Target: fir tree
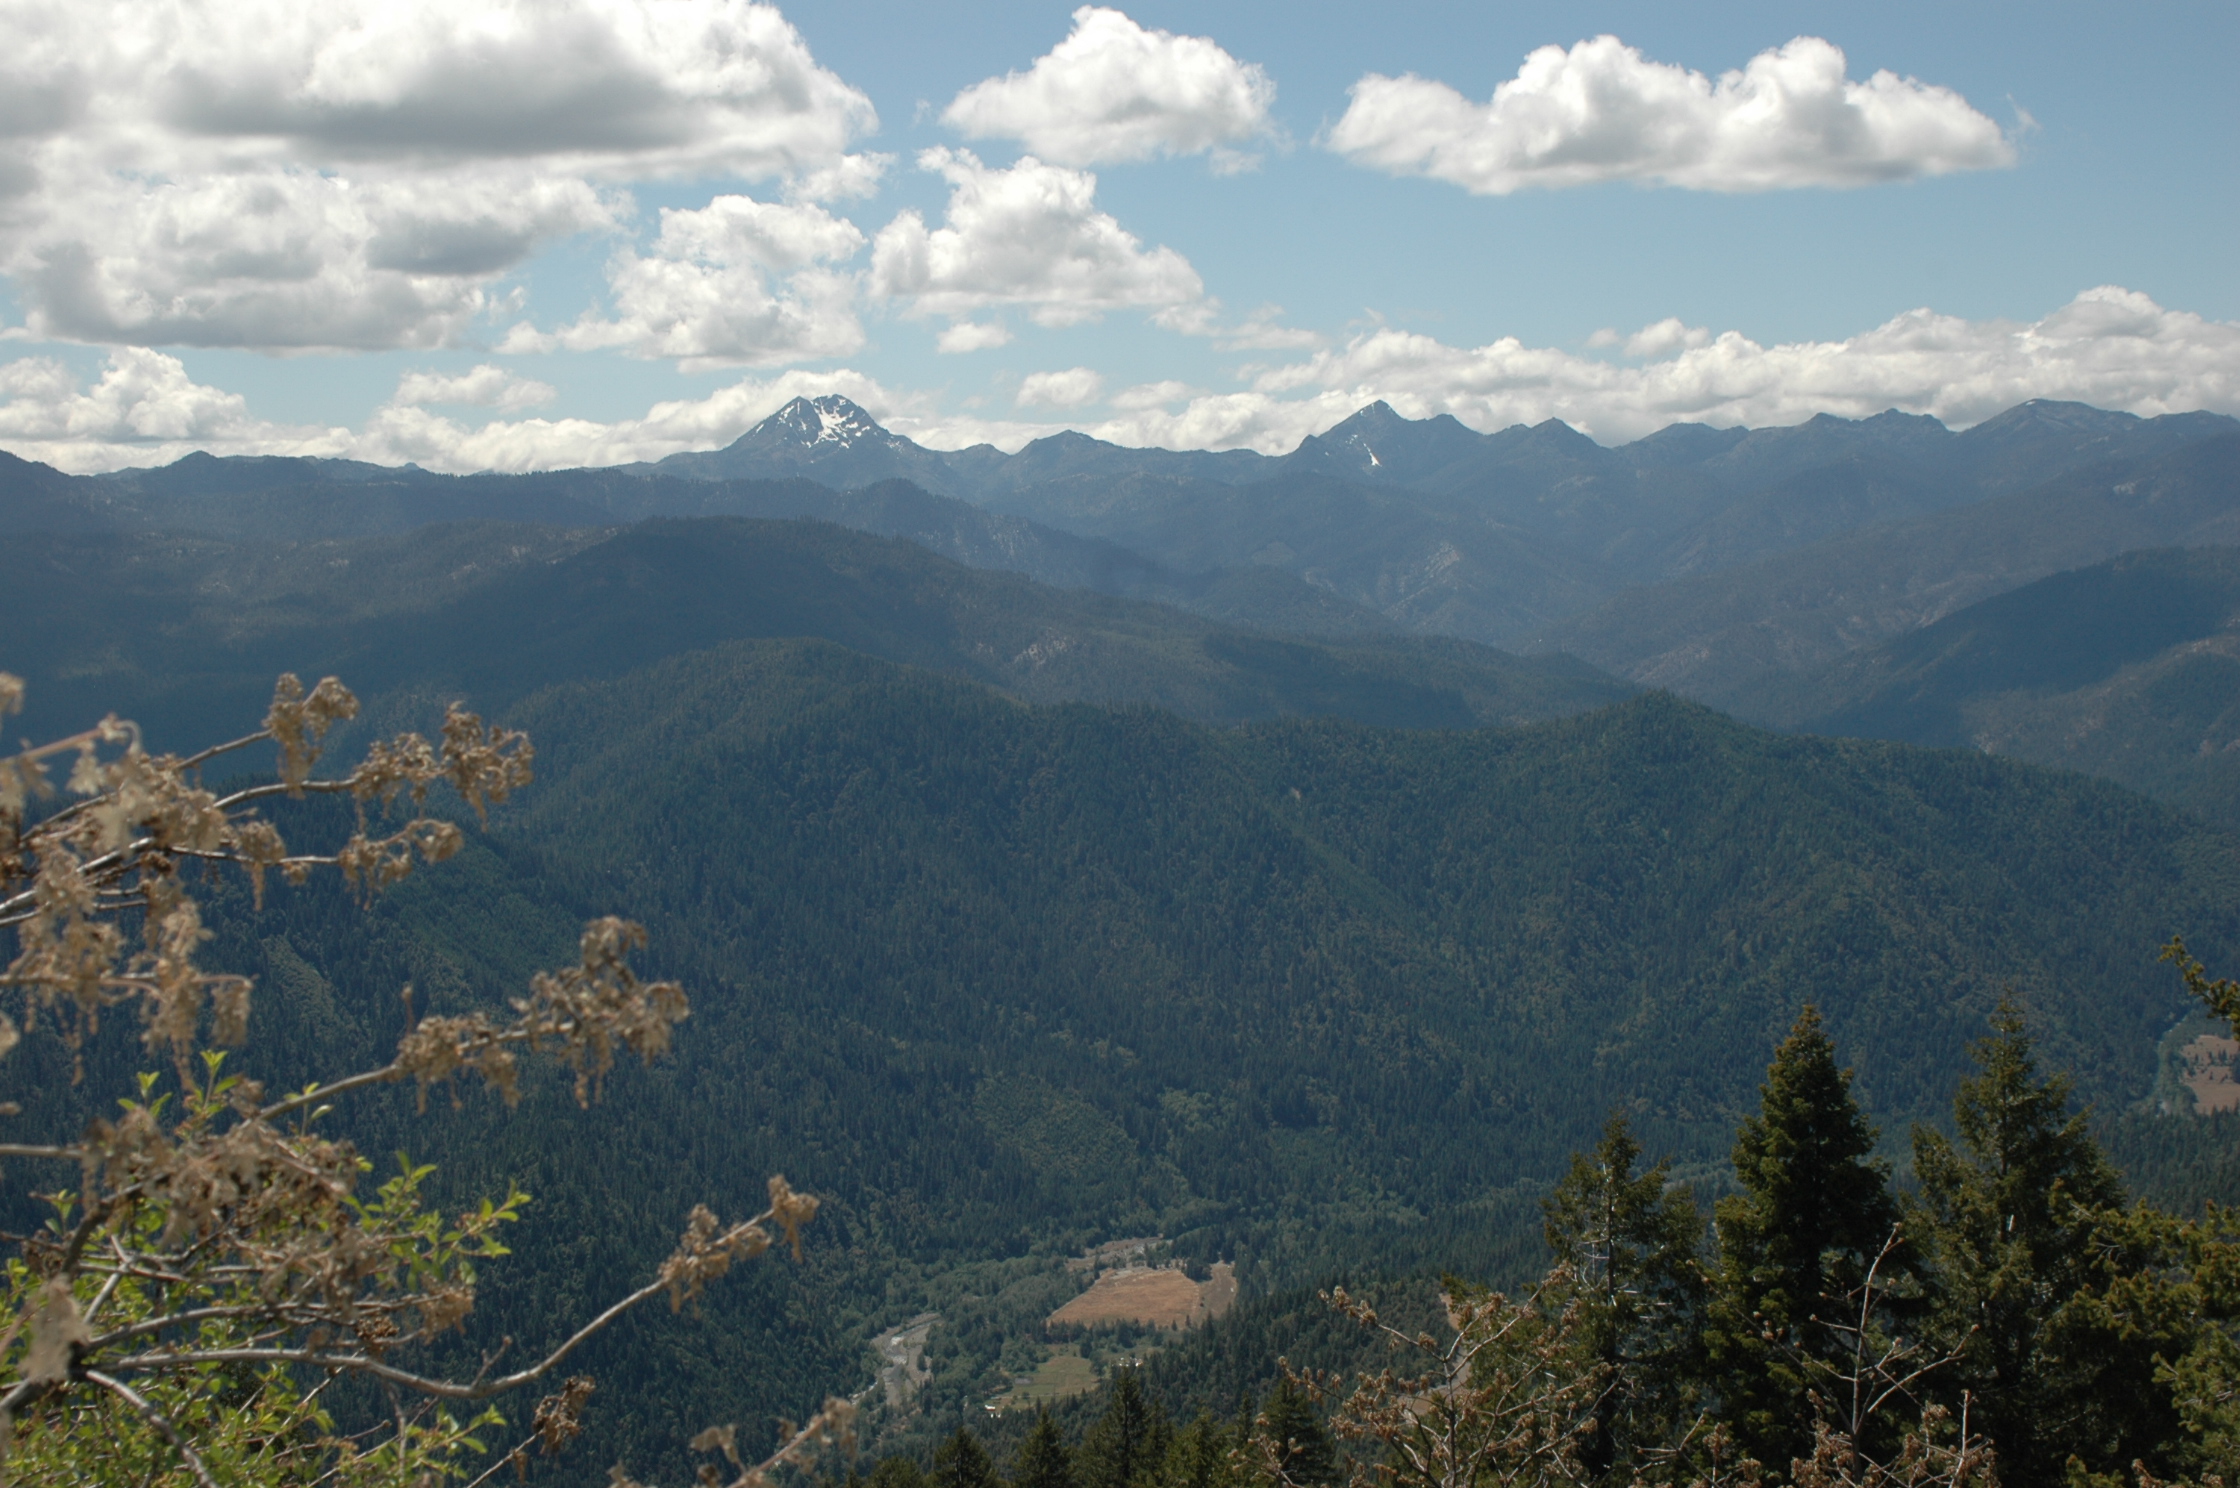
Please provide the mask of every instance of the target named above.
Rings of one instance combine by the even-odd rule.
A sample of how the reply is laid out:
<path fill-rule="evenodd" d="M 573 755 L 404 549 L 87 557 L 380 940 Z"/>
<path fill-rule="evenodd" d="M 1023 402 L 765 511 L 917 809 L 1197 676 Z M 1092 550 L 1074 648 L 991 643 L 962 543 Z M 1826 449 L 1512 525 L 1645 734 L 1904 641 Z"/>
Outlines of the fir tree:
<path fill-rule="evenodd" d="M 1079 1456 L 1079 1480 L 1083 1488 L 1137 1488 L 1154 1477 L 1164 1461 L 1171 1433 L 1163 1408 L 1143 1391 L 1136 1368 L 1123 1366 L 1113 1372 L 1107 1409 L 1085 1434 Z"/>
<path fill-rule="evenodd" d="M 2145 1308 L 2111 1308 L 2111 1293 L 2151 1291 L 2158 1247 L 2151 1231 L 2128 1222 L 2124 1185 L 2087 1130 L 2085 1116 L 2069 1110 L 2069 1083 L 2061 1077 L 2040 1077 L 2019 1009 L 2003 1001 L 1992 1021 L 1993 1035 L 1972 1050 L 1981 1073 L 1963 1082 L 1953 1103 L 1958 1144 L 1929 1129 L 1917 1130 L 1914 1144 L 1925 1236 L 1940 1277 L 1939 1341 L 1959 1357 L 1931 1380 L 1938 1393 L 1956 1400 L 1964 1389 L 1997 1451 L 2002 1478 L 2018 1483 L 2055 1482 L 2073 1454 L 2087 1470 L 2122 1471 L 2138 1458 L 2166 1472 L 2173 1467 L 2160 1447 L 2178 1432 L 2169 1390 L 2156 1384 L 2157 1353 L 2173 1358 L 2186 1347 Z"/>
<path fill-rule="evenodd" d="M 1691 1194 L 1670 1184 L 1668 1160 L 1637 1173 L 1641 1150 L 1623 1114 L 1612 1115 L 1594 1152 L 1574 1155 L 1570 1169 L 1545 1202 L 1545 1235 L 1557 1262 L 1569 1272 L 1569 1283 L 1548 1299 L 1554 1306 L 1577 1305 L 1583 1353 L 1602 1370 L 1606 1385 L 1594 1411 L 1595 1429 L 1582 1450 L 1582 1464 L 1597 1478 L 1625 1467 L 1635 1453 L 1673 1436 L 1695 1390 L 1706 1279 L 1698 1255 L 1705 1224 Z"/>
<path fill-rule="evenodd" d="M 1011 1478 L 1012 1488 L 1073 1488 L 1074 1481 L 1070 1455 L 1050 1412 L 1046 1408 L 1038 1410 L 1034 1424 L 1020 1444 L 1014 1457 Z"/>
<path fill-rule="evenodd" d="M 969 1428 L 961 1426 L 935 1450 L 932 1477 L 933 1488 L 1002 1488 L 1002 1483 L 985 1448 Z"/>
<path fill-rule="evenodd" d="M 866 1480 L 867 1488 L 928 1488 L 928 1479 L 917 1461 L 909 1456 L 895 1455 L 881 1460 Z"/>
<path fill-rule="evenodd" d="M 1164 1476 L 1165 1488 L 1229 1488 L 1233 1478 L 1228 1459 L 1229 1435 L 1207 1412 L 1202 1410 L 1189 1426 L 1176 1434 L 1167 1456 Z"/>
<path fill-rule="evenodd" d="M 1849 1072 L 1840 1070 L 1816 1010 L 1808 1004 L 1776 1054 L 1761 1092 L 1761 1109 L 1739 1128 L 1732 1158 L 1741 1191 L 1717 1205 L 1718 1270 L 1704 1336 L 1709 1367 L 1724 1419 L 1748 1454 L 1778 1470 L 1811 1452 L 1814 1411 L 1810 1395 L 1847 1350 L 1830 1325 L 1895 1233 L 1899 1215 L 1883 1165 L 1871 1159 L 1876 1134 L 1851 1097 Z M 1903 1286 L 1917 1270 L 1910 1254 L 1883 1265 L 1884 1278 Z"/>
<path fill-rule="evenodd" d="M 1282 1480 L 1301 1485 L 1330 1485 L 1337 1480 L 1334 1446 L 1320 1415 L 1303 1390 L 1286 1377 L 1277 1382 L 1256 1422 L 1256 1434 L 1273 1448 L 1269 1458 L 1281 1464 Z"/>

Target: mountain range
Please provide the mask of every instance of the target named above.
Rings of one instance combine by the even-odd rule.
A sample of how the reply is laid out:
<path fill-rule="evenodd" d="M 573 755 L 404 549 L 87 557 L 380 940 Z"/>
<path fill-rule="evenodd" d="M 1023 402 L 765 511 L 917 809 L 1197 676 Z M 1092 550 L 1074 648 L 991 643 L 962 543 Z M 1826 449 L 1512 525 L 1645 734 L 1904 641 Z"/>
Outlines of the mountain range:
<path fill-rule="evenodd" d="M 1670 689 L 1763 722 L 2031 751 L 2031 757 L 2086 761 L 2004 729 L 1925 733 L 1881 709 L 1807 703 L 1822 671 L 2040 579 L 2144 549 L 2240 543 L 2240 421 L 2207 413 L 2138 418 L 2072 404 L 2033 400 L 1957 434 L 1929 418 L 1894 413 L 1754 431 L 1680 424 L 1610 449 L 1555 421 L 1481 434 L 1446 416 L 1414 421 L 1375 403 L 1286 455 L 1132 449 L 1067 432 L 1017 450 L 932 451 L 886 429 L 844 397 L 791 401 L 726 448 L 611 469 L 455 477 L 341 461 L 193 456 L 164 468 L 76 478 L 0 454 L 0 533 L 152 536 L 274 548 L 390 538 L 457 521 L 606 533 L 652 517 L 812 518 L 899 539 L 976 568 L 1013 571 L 1051 586 L 1173 606 L 1222 625 L 1302 637 L 1444 636 L 1538 654 L 1569 653 L 1635 684 Z M 2172 758 L 2125 777 L 2161 790 L 2201 772 Z"/>
<path fill-rule="evenodd" d="M 1070 433 L 1038 440 L 1010 455 L 986 446 L 935 452 L 884 429 L 846 398 L 795 399 L 724 449 L 615 469 L 456 477 L 342 461 L 192 457 L 161 469 L 77 478 L 0 456 L 0 530 L 158 530 L 291 539 L 395 531 L 438 520 L 500 520 L 583 526 L 667 515 L 813 516 L 915 541 L 975 566 L 1007 567 L 1050 582 L 1201 606 L 1210 575 L 1253 569 L 1295 578 L 1325 597 L 1316 603 L 1290 584 L 1268 618 L 1283 629 L 1393 628 L 1571 650 L 1642 680 L 1717 696 L 1724 630 L 1765 620 L 1792 632 L 1796 610 L 1857 607 L 1847 592 L 1801 598 L 1760 592 L 1782 572 L 1857 567 L 1853 550 L 1916 542 L 1932 556 L 1898 578 L 1902 596 L 1873 638 L 2042 574 L 2134 547 L 2205 540 L 2147 500 L 2130 502 L 2130 516 L 2087 508 L 2127 482 L 2180 480 L 2228 495 L 2240 465 L 2240 421 L 2205 413 L 2142 419 L 2071 404 L 2030 401 L 1958 434 L 1927 418 L 1894 413 L 1751 431 L 1681 424 L 1613 449 L 1553 421 L 1480 435 L 1447 416 L 1412 421 L 1377 402 L 1285 456 L 1131 449 Z M 1681 587 L 1650 599 L 1625 593 L 1662 583 Z M 1698 664 L 1674 658 L 1707 646 L 1715 657 Z M 1261 619 L 1247 604 L 1224 618 Z M 1939 551 L 1965 572 L 1937 569 Z"/>

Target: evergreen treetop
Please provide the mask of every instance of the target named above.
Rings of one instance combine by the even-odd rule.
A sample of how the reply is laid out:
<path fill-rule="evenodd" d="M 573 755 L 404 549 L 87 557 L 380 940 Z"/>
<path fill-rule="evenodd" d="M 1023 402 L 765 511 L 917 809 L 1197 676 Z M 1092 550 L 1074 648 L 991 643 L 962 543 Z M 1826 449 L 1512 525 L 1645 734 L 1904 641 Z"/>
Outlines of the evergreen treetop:
<path fill-rule="evenodd" d="M 1872 1158 L 1876 1133 L 1859 1109 L 1816 1008 L 1808 1004 L 1777 1051 L 1761 1093 L 1761 1110 L 1741 1124 L 1732 1156 L 1740 1191 L 1716 1206 L 1718 1267 L 1705 1340 L 1723 1416 L 1749 1454 L 1771 1465 L 1810 1455 L 1813 1386 L 1846 1350 L 1830 1322 L 1898 1235 L 1899 1210 L 1882 1164 Z M 1884 1268 L 1901 1279 L 1911 1269 L 1908 1257 Z"/>
<path fill-rule="evenodd" d="M 1983 1430 L 1996 1442 L 2002 1473 L 2012 1482 L 2054 1482 L 2072 1457 L 2084 1468 L 2117 1472 L 2142 1459 L 2169 1469 L 2154 1448 L 2177 1434 L 2170 1393 L 2156 1384 L 2158 1357 L 2175 1357 L 2187 1344 L 2157 1311 L 2115 1300 L 2153 1283 L 2165 1238 L 2126 1215 L 2124 1185 L 2087 1130 L 2084 1113 L 2070 1111 L 2068 1081 L 2039 1074 L 2019 1006 L 2004 999 L 1992 1019 L 1993 1033 L 1972 1048 L 1980 1072 L 1961 1083 L 1954 1102 L 1957 1143 L 1926 1127 L 1915 1131 L 1915 1167 L 1921 1186 L 1919 1223 L 1937 1281 L 1936 1344 L 1956 1357 L 1929 1382 L 1943 1399 L 1970 1398 Z"/>

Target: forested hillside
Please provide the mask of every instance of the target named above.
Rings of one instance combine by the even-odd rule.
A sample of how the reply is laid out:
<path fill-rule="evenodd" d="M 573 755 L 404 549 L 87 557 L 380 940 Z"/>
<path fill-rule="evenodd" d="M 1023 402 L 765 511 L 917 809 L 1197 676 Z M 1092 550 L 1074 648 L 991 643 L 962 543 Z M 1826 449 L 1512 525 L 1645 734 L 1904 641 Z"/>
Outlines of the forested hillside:
<path fill-rule="evenodd" d="M 2098 774 L 2233 823 L 2240 800 L 2240 659 L 2235 656 L 2240 608 L 2240 548 L 2210 547 L 2145 551 L 2055 575 L 1975 604 L 1899 638 L 1853 653 L 1813 672 L 1767 676 L 1737 700 L 1737 712 L 1753 719 L 1821 734 L 1890 738 L 1931 745 L 1974 747 L 2022 759 Z"/>
<path fill-rule="evenodd" d="M 277 671 L 344 672 L 373 692 L 460 693 L 493 708 L 560 681 L 617 674 L 665 656 L 735 638 L 824 637 L 873 655 L 991 683 L 1029 699 L 1154 703 L 1209 722 L 1324 713 L 1399 727 L 1461 727 L 1560 716 L 1629 695 L 1631 687 L 1566 657 L 1522 658 L 1468 642 L 1429 637 L 1286 638 L 1145 603 L 1044 586 L 1016 574 L 968 568 L 916 545 L 811 522 L 706 518 L 581 531 L 515 525 L 429 526 L 394 535 L 288 544 L 109 534 L 20 538 L 21 580 L 0 591 L 0 631 L 25 648 L 20 670 L 34 680 L 28 725 L 58 731 L 115 707 L 171 734 L 212 735 L 258 707 Z M 1251 590 L 1273 607 L 1282 599 L 1241 574 L 1206 597 Z"/>
<path fill-rule="evenodd" d="M 1937 514 L 1846 533 L 1776 559 L 1620 594 L 1592 611 L 1548 628 L 1541 643 L 1580 655 L 1648 685 L 1670 687 L 1725 707 L 1780 673 L 1811 671 L 1851 650 L 1894 638 L 1981 600 L 2062 570 L 2101 562 L 2127 551 L 2168 546 L 2230 545 L 2240 533 L 2240 437 L 2224 434 L 2144 462 L 2102 465 Z"/>
<path fill-rule="evenodd" d="M 402 1028 L 401 983 L 437 1011 L 495 1000 L 558 958 L 584 915 L 624 907 L 652 929 L 654 969 L 683 978 L 695 1001 L 674 1055 L 647 1071 L 617 1071 L 602 1105 L 579 1112 L 559 1082 L 535 1082 L 521 1109 L 412 1116 L 409 1090 L 361 1119 L 368 1151 L 405 1146 L 443 1164 L 447 1193 L 523 1184 L 537 1199 L 487 1282 L 467 1348 L 506 1332 L 531 1349 L 569 1328 L 607 1279 L 648 1273 L 693 1201 L 735 1213 L 773 1170 L 828 1198 L 805 1272 L 762 1270 L 694 1312 L 632 1325 L 585 1356 L 604 1381 L 601 1450 L 651 1464 L 706 1421 L 792 1407 L 868 1377 L 859 1339 L 929 1307 L 957 1320 L 935 1351 L 931 1405 L 952 1411 L 1001 1383 L 1006 1336 L 1047 1292 L 1048 1257 L 1114 1233 L 1167 1233 L 1185 1259 L 1234 1258 L 1253 1291 L 1350 1267 L 1529 1271 L 1536 1198 L 1614 1106 L 1710 1185 L 1778 1036 L 1806 999 L 1820 1003 L 1871 1114 L 1891 1128 L 1940 1115 L 1999 989 L 2020 989 L 2053 1063 L 2111 1108 L 2143 1097 L 2182 999 L 2152 953 L 2177 928 L 2220 958 L 2236 943 L 2233 844 L 2115 787 L 1969 754 L 1771 736 L 1658 696 L 1519 731 L 1390 732 L 1328 720 L 1212 730 L 1157 711 L 1037 706 L 816 641 L 738 641 L 607 679 L 560 683 L 501 710 L 538 740 L 540 783 L 464 858 L 411 880 L 361 920 L 339 892 L 280 890 L 262 913 L 230 894 L 218 951 L 269 988 L 256 1016 L 278 1080 L 300 1078 L 332 1046 L 378 1051 Z M 10 1080 L 54 1078 L 54 1060 L 11 1063 Z"/>

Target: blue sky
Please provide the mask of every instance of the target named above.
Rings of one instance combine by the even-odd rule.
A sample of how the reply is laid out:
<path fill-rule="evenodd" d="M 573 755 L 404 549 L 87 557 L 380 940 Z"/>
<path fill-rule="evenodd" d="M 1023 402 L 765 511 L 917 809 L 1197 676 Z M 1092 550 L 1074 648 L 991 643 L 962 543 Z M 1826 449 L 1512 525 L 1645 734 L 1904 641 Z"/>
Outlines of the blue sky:
<path fill-rule="evenodd" d="M 1900 405 L 1963 424 L 2026 396 L 2067 396 L 2148 413 L 2186 406 L 2240 412 L 2240 193 L 2235 178 L 2240 10 L 2228 5 L 1136 5 L 1084 21 L 1060 4 L 907 5 L 848 0 L 776 12 L 723 0 L 582 0 L 304 8 L 210 1 L 180 9 L 211 38 L 165 33 L 129 7 L 0 0 L 18 44 L 0 87 L 35 102 L 0 127 L 0 447 L 79 470 L 158 462 L 193 448 L 346 454 L 464 469 L 600 462 L 723 443 L 792 392 L 845 391 L 901 430 L 939 446 L 1081 427 L 1124 442 L 1284 448 L 1374 395 L 1485 427 L 1557 415 L 1612 441 L 1682 418 L 1757 424 Z M 1747 101 L 1700 108 L 1703 141 L 1661 144 L 1686 72 L 1717 80 L 1801 36 L 1839 47 L 1847 84 L 1891 72 L 1896 123 L 1847 116 L 1812 135 L 1834 92 L 1769 123 Z M 1548 119 L 1486 106 L 1536 51 L 1609 35 L 1621 46 L 1557 59 L 1562 80 L 1611 92 L 1543 159 L 1518 143 Z M 973 237 L 951 193 L 1012 202 L 1029 187 L 1071 205 Z M 1068 39 L 1116 103 L 1061 69 L 1043 91 L 1011 84 Z M 818 188 L 843 157 L 888 159 L 867 193 Z M 1394 78 L 1382 127 L 1348 114 L 1367 76 Z M 554 75 L 588 79 L 540 124 Z M 652 75 L 672 89 L 655 124 L 642 96 Z"/>

